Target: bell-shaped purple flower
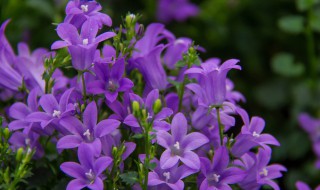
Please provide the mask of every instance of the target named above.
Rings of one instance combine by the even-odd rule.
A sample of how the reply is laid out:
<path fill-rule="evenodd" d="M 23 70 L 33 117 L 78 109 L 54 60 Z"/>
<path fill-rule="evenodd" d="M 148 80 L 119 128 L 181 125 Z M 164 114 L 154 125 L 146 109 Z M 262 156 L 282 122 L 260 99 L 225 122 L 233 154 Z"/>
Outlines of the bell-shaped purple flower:
<path fill-rule="evenodd" d="M 70 0 L 66 7 L 66 17 L 64 21 L 65 23 L 69 23 L 73 25 L 77 28 L 81 28 L 82 24 L 89 19 L 92 19 L 96 21 L 100 29 L 104 25 L 111 26 L 112 22 L 111 18 L 107 15 L 99 12 L 102 8 L 100 4 L 98 2 L 90 0 Z"/>
<path fill-rule="evenodd" d="M 58 141 L 57 146 L 58 149 L 66 149 L 79 147 L 78 146 L 83 143 L 88 143 L 95 151 L 95 155 L 100 156 L 96 154 L 101 153 L 101 143 L 100 138 L 113 132 L 119 127 L 120 123 L 119 121 L 112 119 L 106 119 L 101 121 L 97 123 L 98 116 L 98 112 L 97 107 L 94 101 L 88 105 L 83 114 L 83 123 L 75 117 L 70 116 L 65 118 L 60 121 L 60 124 L 67 130 L 72 134 L 63 137 Z"/>
<path fill-rule="evenodd" d="M 179 160 L 183 162 L 186 166 L 196 170 L 200 169 L 200 160 L 197 154 L 192 151 L 196 149 L 209 142 L 209 139 L 204 135 L 198 132 L 193 132 L 187 135 L 187 130 L 188 126 L 187 121 L 185 117 L 182 113 L 177 113 L 174 117 L 172 121 L 171 128 L 171 134 L 165 131 L 159 131 L 157 134 L 157 143 L 166 149 L 162 154 L 160 160 L 160 165 L 162 169 L 167 169 L 172 167 L 179 162 Z"/>
<path fill-rule="evenodd" d="M 208 107 L 213 106 L 221 106 L 226 99 L 226 77 L 228 72 L 232 69 L 241 69 L 240 65 L 235 65 L 240 61 L 235 59 L 231 59 L 226 61 L 219 67 L 219 60 L 215 59 L 211 59 L 206 62 L 201 64 L 201 68 L 196 68 L 196 67 L 188 69 L 185 73 L 189 75 L 193 78 L 194 77 L 198 79 L 199 84 L 193 83 L 186 85 L 186 87 L 193 91 L 199 98 L 198 100 L 200 105 Z"/>
<path fill-rule="evenodd" d="M 114 64 L 110 63 L 96 63 L 94 67 L 96 75 L 97 75 L 98 79 L 88 84 L 88 92 L 94 94 L 104 94 L 106 99 L 110 102 L 111 102 L 115 101 L 118 96 L 119 91 L 120 92 L 124 92 L 129 90 L 134 86 L 133 82 L 129 79 L 128 78 L 124 78 L 123 76 L 125 69 L 125 62 L 123 58 L 117 60 Z"/>
<path fill-rule="evenodd" d="M 201 174 L 199 177 L 200 186 L 199 190 L 207 190 L 211 189 L 224 190 L 230 189 L 232 188 L 228 185 L 231 184 L 235 184 L 241 181 L 245 176 L 245 175 L 244 171 L 237 167 L 228 167 L 229 163 L 229 156 L 228 151 L 226 147 L 220 147 L 215 151 L 214 156 L 212 161 L 211 162 L 208 158 L 202 157 L 200 158 L 201 162 Z"/>
<path fill-rule="evenodd" d="M 69 190 L 82 189 L 86 187 L 90 189 L 99 190 L 103 190 L 103 178 L 102 174 L 106 169 L 112 162 L 111 158 L 106 156 L 100 157 L 97 159 L 94 158 L 94 152 L 91 147 L 86 144 L 81 144 L 78 149 L 78 157 L 80 164 L 73 162 L 66 162 L 62 163 L 60 167 L 63 172 L 72 177 L 76 179 L 70 181 L 66 189 Z"/>
<path fill-rule="evenodd" d="M 80 36 L 76 27 L 72 25 L 67 23 L 63 23 L 59 24 L 57 28 L 57 32 L 60 38 L 65 41 L 57 41 L 52 44 L 51 49 L 59 49 L 64 47 L 68 47 L 69 52 L 72 58 L 72 63 L 74 68 L 81 71 L 87 70 L 91 67 L 95 57 L 97 47 L 99 43 L 107 39 L 114 37 L 116 34 L 113 32 L 106 32 L 96 37 L 98 30 L 98 25 L 96 21 L 92 19 L 88 19 L 82 26 Z"/>

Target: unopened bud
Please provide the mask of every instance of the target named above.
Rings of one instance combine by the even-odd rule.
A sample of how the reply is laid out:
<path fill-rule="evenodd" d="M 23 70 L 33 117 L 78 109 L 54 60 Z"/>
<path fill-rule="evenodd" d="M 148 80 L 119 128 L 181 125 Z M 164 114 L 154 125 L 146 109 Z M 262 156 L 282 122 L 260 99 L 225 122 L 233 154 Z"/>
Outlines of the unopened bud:
<path fill-rule="evenodd" d="M 112 150 L 112 154 L 114 158 L 116 156 L 118 151 L 117 147 L 113 147 Z"/>
<path fill-rule="evenodd" d="M 23 158 L 22 157 L 24 150 L 21 146 L 17 151 L 16 154 L 16 161 L 20 162 L 19 161 Z"/>
<path fill-rule="evenodd" d="M 5 139 L 9 139 L 10 135 L 10 132 L 8 128 L 5 128 L 3 131 L 4 137 Z"/>
<path fill-rule="evenodd" d="M 162 108 L 162 104 L 160 99 L 157 99 L 154 104 L 153 106 L 153 110 L 155 114 L 159 113 Z"/>
<path fill-rule="evenodd" d="M 140 107 L 140 106 L 139 102 L 135 101 L 132 102 L 132 106 L 133 112 L 134 114 L 139 113 Z"/>
<path fill-rule="evenodd" d="M 136 19 L 136 16 L 133 14 L 128 14 L 125 19 L 126 25 L 129 26 L 130 26 L 135 23 Z"/>
<path fill-rule="evenodd" d="M 148 117 L 146 109 L 143 109 L 142 112 L 142 117 L 145 119 L 147 119 L 147 115 Z"/>

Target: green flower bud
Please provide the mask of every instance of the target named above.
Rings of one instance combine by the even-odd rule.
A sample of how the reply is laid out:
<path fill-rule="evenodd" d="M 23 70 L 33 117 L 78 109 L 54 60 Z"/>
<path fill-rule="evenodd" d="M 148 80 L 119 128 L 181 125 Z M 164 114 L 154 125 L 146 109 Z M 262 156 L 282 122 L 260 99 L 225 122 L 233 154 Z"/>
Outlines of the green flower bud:
<path fill-rule="evenodd" d="M 142 111 L 142 115 L 143 119 L 147 119 L 147 113 L 146 109 L 143 109 Z"/>
<path fill-rule="evenodd" d="M 4 137 L 5 139 L 9 139 L 10 135 L 10 132 L 8 128 L 5 128 L 3 132 L 4 133 Z"/>
<path fill-rule="evenodd" d="M 135 23 L 136 19 L 136 15 L 132 14 L 128 14 L 125 19 L 126 25 L 129 26 L 130 26 Z"/>
<path fill-rule="evenodd" d="M 139 113 L 140 109 L 140 105 L 139 102 L 135 101 L 133 101 L 132 104 L 133 113 L 135 116 Z"/>
<path fill-rule="evenodd" d="M 24 149 L 21 147 L 17 150 L 16 155 L 16 161 L 19 161 L 17 162 L 21 161 L 23 155 Z"/>
<path fill-rule="evenodd" d="M 162 104 L 160 99 L 157 99 L 154 104 L 153 106 L 153 110 L 155 114 L 159 113 L 162 108 Z"/>
<path fill-rule="evenodd" d="M 112 154 L 115 158 L 116 156 L 118 152 L 118 151 L 117 147 L 113 147 L 112 150 Z"/>

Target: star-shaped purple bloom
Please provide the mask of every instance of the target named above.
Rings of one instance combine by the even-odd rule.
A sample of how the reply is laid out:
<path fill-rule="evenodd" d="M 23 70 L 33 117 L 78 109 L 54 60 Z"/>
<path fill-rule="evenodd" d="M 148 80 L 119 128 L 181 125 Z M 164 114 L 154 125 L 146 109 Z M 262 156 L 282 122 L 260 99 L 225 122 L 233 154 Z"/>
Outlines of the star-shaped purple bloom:
<path fill-rule="evenodd" d="M 71 134 L 63 137 L 57 142 L 57 149 L 66 149 L 79 147 L 78 146 L 83 143 L 87 143 L 91 145 L 94 151 L 96 156 L 98 153 L 101 152 L 101 143 L 100 138 L 113 132 L 119 127 L 120 123 L 118 120 L 110 119 L 106 119 L 101 121 L 97 123 L 98 116 L 98 112 L 97 107 L 94 101 L 88 105 L 83 114 L 83 123 L 75 117 L 67 117 L 61 120 L 60 123 L 64 128 L 68 130 Z"/>
<path fill-rule="evenodd" d="M 99 3 L 95 1 L 85 0 L 70 0 L 66 7 L 66 17 L 64 21 L 65 23 L 69 23 L 73 25 L 78 28 L 81 28 L 82 25 L 86 20 L 91 19 L 95 20 L 98 24 L 99 28 L 102 28 L 103 25 L 106 25 L 110 27 L 112 25 L 112 21 L 110 17 L 108 15 L 98 12 L 103 9 Z"/>
<path fill-rule="evenodd" d="M 200 158 L 201 162 L 201 174 L 203 174 L 199 176 L 200 187 L 199 190 L 231 190 L 231 188 L 228 184 L 234 184 L 240 182 L 245 176 L 245 175 L 244 171 L 239 168 L 235 167 L 228 167 L 229 163 L 229 156 L 228 151 L 226 147 L 220 147 L 215 151 L 214 156 L 212 161 L 211 162 L 208 158 L 202 157 Z"/>
<path fill-rule="evenodd" d="M 52 44 L 51 49 L 59 49 L 64 47 L 68 47 L 69 52 L 72 58 L 72 63 L 74 68 L 78 70 L 83 71 L 91 67 L 95 57 L 97 47 L 99 43 L 110 38 L 114 37 L 116 34 L 113 32 L 106 32 L 96 37 L 98 30 L 98 25 L 96 21 L 92 19 L 88 19 L 82 26 L 80 36 L 76 27 L 72 25 L 67 23 L 63 23 L 59 24 L 57 28 L 57 32 L 60 38 L 65 41 L 57 41 Z"/>
<path fill-rule="evenodd" d="M 66 162 L 62 163 L 60 167 L 63 172 L 76 179 L 71 180 L 67 186 L 67 190 L 74 190 L 81 189 L 85 187 L 95 190 L 103 190 L 103 178 L 102 174 L 105 169 L 111 164 L 112 160 L 111 158 L 106 156 L 100 157 L 95 160 L 94 157 L 94 152 L 91 147 L 86 144 L 81 144 L 78 149 L 78 157 L 80 164 L 73 162 Z"/>
<path fill-rule="evenodd" d="M 182 180 L 184 178 L 196 172 L 196 170 L 193 170 L 188 167 L 184 165 L 180 166 L 179 165 L 178 163 L 173 166 L 173 167 L 166 169 L 162 169 L 158 160 L 155 159 L 150 162 L 152 163 L 156 163 L 157 167 L 151 172 L 149 172 L 148 177 L 148 189 L 152 189 L 171 190 L 169 189 L 176 190 L 180 190 L 184 189 L 184 184 Z"/>
<path fill-rule="evenodd" d="M 187 121 L 185 117 L 182 113 L 177 113 L 174 117 L 172 121 L 171 128 L 171 134 L 165 131 L 159 131 L 157 134 L 157 143 L 166 149 L 162 154 L 160 160 L 160 165 L 162 169 L 167 169 L 172 167 L 179 162 L 179 160 L 183 162 L 186 166 L 196 170 L 200 169 L 200 160 L 197 154 L 192 151 L 196 149 L 205 144 L 209 142 L 209 139 L 204 135 L 198 132 L 194 132 L 187 135 L 187 130 L 188 126 Z"/>
<path fill-rule="evenodd" d="M 124 78 L 123 76 L 125 69 L 125 62 L 123 58 L 117 60 L 114 64 L 110 63 L 96 63 L 94 67 L 95 72 L 98 78 L 98 80 L 96 80 L 88 84 L 88 92 L 94 94 L 104 94 L 106 99 L 110 102 L 111 102 L 115 101 L 118 96 L 119 91 L 120 92 L 124 92 L 129 90 L 134 86 L 133 82 L 129 79 L 128 78 Z"/>

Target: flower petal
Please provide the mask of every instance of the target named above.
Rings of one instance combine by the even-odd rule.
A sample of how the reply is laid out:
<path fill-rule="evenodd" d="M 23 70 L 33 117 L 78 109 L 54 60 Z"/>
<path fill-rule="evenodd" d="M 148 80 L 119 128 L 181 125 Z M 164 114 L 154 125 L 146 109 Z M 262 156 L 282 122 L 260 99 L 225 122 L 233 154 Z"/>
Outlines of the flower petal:
<path fill-rule="evenodd" d="M 107 119 L 105 120 L 104 120 L 98 123 L 95 129 L 95 135 L 96 137 L 100 137 L 104 136 L 113 132 L 118 128 L 121 123 L 120 121 L 113 119 Z"/>

